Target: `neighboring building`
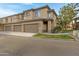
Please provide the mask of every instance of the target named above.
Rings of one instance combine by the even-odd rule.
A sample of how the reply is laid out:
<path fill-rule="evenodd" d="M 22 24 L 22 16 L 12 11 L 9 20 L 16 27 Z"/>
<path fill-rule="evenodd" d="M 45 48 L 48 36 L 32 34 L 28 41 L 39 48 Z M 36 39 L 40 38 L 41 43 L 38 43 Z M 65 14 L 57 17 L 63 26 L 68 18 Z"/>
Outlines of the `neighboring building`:
<path fill-rule="evenodd" d="M 74 28 L 75 30 L 79 30 L 79 8 L 78 6 L 75 10 L 78 14 L 73 18 L 74 20 Z"/>
<path fill-rule="evenodd" d="M 75 30 L 79 30 L 79 17 L 76 17 L 75 20 Z"/>
<path fill-rule="evenodd" d="M 57 16 L 56 12 L 52 9 L 49 8 L 49 6 L 44 6 L 39 8 L 27 10 L 22 13 L 10 16 L 6 17 L 0 18 L 0 24 L 1 22 L 0 27 L 0 31 L 7 31 L 20 32 L 33 32 L 36 33 L 34 32 L 38 33 L 47 32 L 51 32 L 54 28 L 55 26 L 56 28 L 57 20 Z"/>

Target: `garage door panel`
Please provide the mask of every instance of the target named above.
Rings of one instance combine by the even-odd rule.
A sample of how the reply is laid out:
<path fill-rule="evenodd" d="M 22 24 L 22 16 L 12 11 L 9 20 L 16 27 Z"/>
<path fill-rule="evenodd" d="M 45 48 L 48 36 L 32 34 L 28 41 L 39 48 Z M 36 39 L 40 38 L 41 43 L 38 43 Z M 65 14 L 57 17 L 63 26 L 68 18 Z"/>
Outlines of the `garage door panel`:
<path fill-rule="evenodd" d="M 17 32 L 21 32 L 21 25 L 15 25 L 14 27 L 14 31 Z"/>
<path fill-rule="evenodd" d="M 11 31 L 11 26 L 5 26 L 5 31 Z"/>
<path fill-rule="evenodd" d="M 28 24 L 24 25 L 24 31 L 27 32 L 38 32 L 38 24 Z"/>

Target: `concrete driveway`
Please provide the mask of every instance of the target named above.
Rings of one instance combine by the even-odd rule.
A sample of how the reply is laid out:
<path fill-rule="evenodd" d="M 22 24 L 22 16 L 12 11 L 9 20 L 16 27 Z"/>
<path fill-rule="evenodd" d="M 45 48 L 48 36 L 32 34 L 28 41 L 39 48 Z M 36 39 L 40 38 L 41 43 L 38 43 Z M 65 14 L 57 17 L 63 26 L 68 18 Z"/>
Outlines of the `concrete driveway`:
<path fill-rule="evenodd" d="M 7 35 L 11 35 L 20 36 L 27 37 L 31 37 L 37 33 L 32 33 L 20 32 L 16 32 L 6 31 L 2 32 L 4 31 L 0 32 L 1 36 L 2 34 Z"/>
<path fill-rule="evenodd" d="M 79 42 L 77 41 L 78 42 L 74 41 L 68 41 L 60 40 L 46 39 L 40 39 L 29 37 L 24 37 L 16 36 L 4 35 L 0 35 L 0 55 L 3 56 L 79 56 Z"/>

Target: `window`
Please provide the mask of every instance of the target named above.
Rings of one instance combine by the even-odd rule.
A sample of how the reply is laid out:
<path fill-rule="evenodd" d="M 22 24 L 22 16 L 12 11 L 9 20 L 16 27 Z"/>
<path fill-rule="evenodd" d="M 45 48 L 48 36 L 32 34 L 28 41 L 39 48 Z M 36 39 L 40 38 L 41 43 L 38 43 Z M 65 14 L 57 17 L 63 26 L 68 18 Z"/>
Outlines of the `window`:
<path fill-rule="evenodd" d="M 8 18 L 5 19 L 6 23 L 8 22 Z"/>
<path fill-rule="evenodd" d="M 40 10 L 36 10 L 35 12 L 35 16 L 40 16 Z"/>
<path fill-rule="evenodd" d="M 48 15 L 49 19 L 51 16 L 51 14 L 49 12 Z"/>
<path fill-rule="evenodd" d="M 3 22 L 3 19 L 0 19 L 0 22 Z"/>
<path fill-rule="evenodd" d="M 30 13 L 29 12 L 25 12 L 25 16 L 30 16 Z"/>

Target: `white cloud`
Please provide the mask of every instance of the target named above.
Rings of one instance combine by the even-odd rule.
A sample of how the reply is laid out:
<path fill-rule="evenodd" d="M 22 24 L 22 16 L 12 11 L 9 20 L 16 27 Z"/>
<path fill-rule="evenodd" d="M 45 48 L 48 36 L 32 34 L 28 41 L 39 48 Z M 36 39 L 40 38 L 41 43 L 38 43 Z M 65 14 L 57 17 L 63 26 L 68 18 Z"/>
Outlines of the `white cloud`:
<path fill-rule="evenodd" d="M 0 18 L 3 17 L 11 15 L 18 13 L 14 11 L 13 10 L 0 8 Z"/>
<path fill-rule="evenodd" d="M 7 16 L 19 13 L 22 9 L 22 6 L 19 4 L 20 5 L 16 4 L 7 4 L 3 3 L 5 4 L 0 4 L 0 19 L 2 17 L 6 17 Z M 28 5 L 32 5 L 32 3 L 23 3 L 21 4 Z"/>

